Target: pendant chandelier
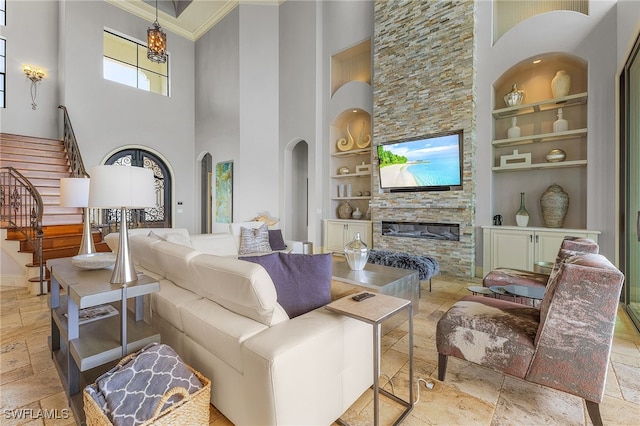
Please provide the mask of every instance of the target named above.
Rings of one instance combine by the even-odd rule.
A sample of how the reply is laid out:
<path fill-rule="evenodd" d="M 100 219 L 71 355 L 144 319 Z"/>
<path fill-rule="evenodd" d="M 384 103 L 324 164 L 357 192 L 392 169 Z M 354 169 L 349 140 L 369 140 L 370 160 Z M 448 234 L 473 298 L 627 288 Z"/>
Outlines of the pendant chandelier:
<path fill-rule="evenodd" d="M 158 22 L 158 15 L 157 0 L 156 1 L 156 18 L 153 27 L 148 28 L 147 33 L 147 42 L 148 46 L 147 55 L 148 59 L 157 63 L 166 63 L 167 59 L 166 46 L 166 33 L 163 31 Z"/>

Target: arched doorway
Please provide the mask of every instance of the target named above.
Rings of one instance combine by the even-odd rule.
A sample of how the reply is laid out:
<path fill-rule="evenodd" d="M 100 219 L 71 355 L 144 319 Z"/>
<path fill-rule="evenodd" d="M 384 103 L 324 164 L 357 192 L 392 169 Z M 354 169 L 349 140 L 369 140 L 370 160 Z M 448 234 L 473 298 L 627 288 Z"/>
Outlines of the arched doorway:
<path fill-rule="evenodd" d="M 298 241 L 308 241 L 309 213 L 309 178 L 308 143 L 303 140 L 299 140 L 295 145 L 291 151 L 291 175 L 289 192 L 290 196 L 289 217 L 286 225 L 290 228 L 288 235 L 292 239 Z"/>
<path fill-rule="evenodd" d="M 105 162 L 106 165 L 113 165 L 137 167 L 143 167 L 149 169 L 154 173 L 156 194 L 156 206 L 151 208 L 128 210 L 127 223 L 130 223 L 132 228 L 139 227 L 155 228 L 172 226 L 171 207 L 171 176 L 168 168 L 164 161 L 154 153 L 138 148 L 130 148 L 119 151 L 110 156 Z M 103 222 L 109 227 L 110 232 L 116 231 L 119 221 L 120 209 L 111 209 L 109 210 L 104 210 Z"/>
<path fill-rule="evenodd" d="M 213 197 L 211 188 L 212 188 L 212 155 L 208 153 L 203 156 L 201 163 L 201 174 L 200 178 L 201 186 L 201 233 L 212 233 L 212 209 Z"/>

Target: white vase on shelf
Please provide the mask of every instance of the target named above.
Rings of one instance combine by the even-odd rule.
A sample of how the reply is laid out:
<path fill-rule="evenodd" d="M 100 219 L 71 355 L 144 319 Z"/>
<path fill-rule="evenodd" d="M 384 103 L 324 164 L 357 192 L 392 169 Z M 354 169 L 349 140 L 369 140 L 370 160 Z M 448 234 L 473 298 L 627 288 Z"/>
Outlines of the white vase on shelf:
<path fill-rule="evenodd" d="M 551 86 L 553 97 L 557 99 L 568 95 L 570 90 L 571 82 L 571 76 L 564 70 L 559 70 L 554 77 L 551 82 Z"/>
<path fill-rule="evenodd" d="M 511 121 L 512 125 L 507 131 L 507 136 L 510 140 L 512 138 L 516 138 L 520 137 L 521 133 L 521 129 L 517 125 L 517 118 L 513 116 Z"/>
<path fill-rule="evenodd" d="M 563 110 L 562 108 L 558 108 L 557 120 L 553 123 L 553 132 L 560 132 L 567 131 L 568 129 L 568 124 L 567 120 L 563 118 Z"/>

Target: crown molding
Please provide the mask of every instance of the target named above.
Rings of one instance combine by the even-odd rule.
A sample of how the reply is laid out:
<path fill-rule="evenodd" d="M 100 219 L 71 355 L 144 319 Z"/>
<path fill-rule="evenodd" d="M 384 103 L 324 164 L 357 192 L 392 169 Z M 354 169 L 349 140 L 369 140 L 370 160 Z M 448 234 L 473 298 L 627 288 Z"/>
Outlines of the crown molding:
<path fill-rule="evenodd" d="M 201 24 L 192 29 L 187 27 L 187 20 L 181 16 L 188 16 L 188 14 L 183 14 L 177 18 L 171 16 L 160 10 L 158 12 L 158 21 L 162 28 L 189 40 L 194 42 L 212 28 L 216 24 L 220 21 L 241 2 L 235 0 L 233 1 L 229 0 L 224 2 L 221 6 L 216 8 Z M 155 21 L 156 12 L 155 7 L 149 5 L 140 0 L 104 0 L 108 3 L 151 23 Z"/>

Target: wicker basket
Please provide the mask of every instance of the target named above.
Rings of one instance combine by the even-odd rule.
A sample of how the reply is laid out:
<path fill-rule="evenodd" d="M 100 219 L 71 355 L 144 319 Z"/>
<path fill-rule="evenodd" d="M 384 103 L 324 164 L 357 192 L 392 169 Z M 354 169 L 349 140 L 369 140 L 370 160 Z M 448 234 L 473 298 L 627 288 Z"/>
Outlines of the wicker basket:
<path fill-rule="evenodd" d="M 154 425 L 174 425 L 178 424 L 193 425 L 209 425 L 209 410 L 211 386 L 211 382 L 199 372 L 188 366 L 187 366 L 202 383 L 203 387 L 190 395 L 184 387 L 176 387 L 171 389 L 161 398 L 152 417 L 148 420 L 140 424 L 140 426 Z M 113 426 L 110 420 L 101 408 L 85 389 L 83 393 L 84 410 L 87 426 Z M 183 398 L 165 410 L 161 411 L 163 406 L 170 397 L 177 394 L 181 394 Z M 131 354 L 121 360 L 118 365 L 122 365 L 131 359 L 135 354 Z"/>

